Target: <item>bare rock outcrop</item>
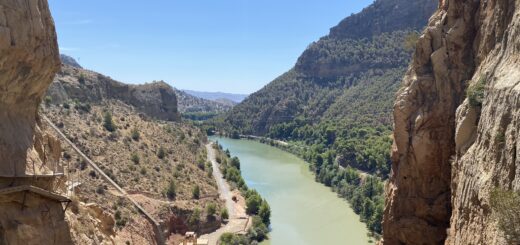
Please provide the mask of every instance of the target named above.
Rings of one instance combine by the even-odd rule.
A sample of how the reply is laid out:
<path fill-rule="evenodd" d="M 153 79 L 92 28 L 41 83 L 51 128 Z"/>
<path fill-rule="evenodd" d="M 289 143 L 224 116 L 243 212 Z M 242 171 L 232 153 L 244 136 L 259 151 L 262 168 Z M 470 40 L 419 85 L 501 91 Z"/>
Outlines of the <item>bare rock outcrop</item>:
<path fill-rule="evenodd" d="M 59 66 L 59 59 L 55 28 L 46 0 L 0 0 L 0 191 L 0 244 L 69 244 L 71 241 L 67 223 L 64 219 L 63 208 L 60 203 L 61 197 L 52 193 L 55 182 L 54 174 L 59 170 L 58 164 L 61 151 L 59 141 L 44 132 L 37 116 L 38 107 L 45 92 Z"/>
<path fill-rule="evenodd" d="M 174 89 L 169 85 L 162 81 L 156 81 L 149 83 L 137 85 L 127 84 L 115 80 L 101 74 L 64 63 L 64 64 L 47 91 L 47 95 L 51 97 L 54 104 L 59 104 L 67 102 L 71 100 L 77 100 L 84 103 L 100 103 L 107 100 L 118 100 L 134 107 L 142 113 L 157 119 L 171 121 L 180 121 L 180 115 L 178 109 L 178 100 Z"/>
<path fill-rule="evenodd" d="M 520 163 L 518 157 L 520 118 L 520 38 L 520 1 L 511 0 L 465 1 L 444 0 L 439 2 L 439 9 L 430 19 L 429 24 L 418 41 L 413 61 L 404 79 L 404 86 L 398 93 L 394 108 L 395 132 L 392 173 L 387 189 L 387 199 L 383 224 L 383 244 L 505 244 L 504 235 L 498 228 L 490 204 L 490 192 L 495 188 L 519 191 L 520 187 Z"/>
<path fill-rule="evenodd" d="M 54 75 L 59 68 L 59 58 L 57 50 L 56 32 L 46 1 L 32 1 L 26 0 L 8 1 L 0 1 L 0 119 L 1 123 L 0 130 L 0 158 L 3 162 L 0 166 L 0 176 L 9 177 L 25 175 L 30 165 L 34 164 L 40 166 L 44 165 L 48 157 L 37 149 L 45 147 L 41 145 L 35 145 L 35 131 L 38 138 L 40 133 L 36 121 L 38 106 L 44 94 Z"/>

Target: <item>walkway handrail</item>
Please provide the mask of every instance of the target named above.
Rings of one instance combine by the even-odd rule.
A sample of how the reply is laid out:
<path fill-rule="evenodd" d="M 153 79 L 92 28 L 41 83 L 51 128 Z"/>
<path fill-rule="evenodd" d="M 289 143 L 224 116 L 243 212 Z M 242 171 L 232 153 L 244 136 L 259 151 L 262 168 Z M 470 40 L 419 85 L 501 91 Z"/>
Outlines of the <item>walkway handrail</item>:
<path fill-rule="evenodd" d="M 142 213 L 147 220 L 149 220 L 154 228 L 154 232 L 156 233 L 156 242 L 161 245 L 165 243 L 164 237 L 160 228 L 160 223 L 156 220 L 139 204 L 129 196 L 128 196 L 127 192 L 98 167 L 99 166 L 95 163 L 88 157 L 71 141 L 68 138 L 47 116 L 42 114 L 43 119 L 48 122 L 48 123 L 62 138 L 68 144 L 99 174 L 125 197 L 138 209 L 140 213 Z"/>

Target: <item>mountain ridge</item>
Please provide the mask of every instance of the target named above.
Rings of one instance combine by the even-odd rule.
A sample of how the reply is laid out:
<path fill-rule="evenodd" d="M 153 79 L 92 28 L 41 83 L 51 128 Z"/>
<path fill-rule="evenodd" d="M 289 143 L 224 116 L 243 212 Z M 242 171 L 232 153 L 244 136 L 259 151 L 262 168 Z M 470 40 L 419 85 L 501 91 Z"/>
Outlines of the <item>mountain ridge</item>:
<path fill-rule="evenodd" d="M 220 99 L 225 99 L 230 100 L 236 103 L 240 103 L 249 95 L 245 94 L 230 93 L 222 92 L 208 92 L 204 91 L 186 90 L 181 90 L 183 91 L 193 96 L 194 96 L 208 100 L 216 101 Z"/>

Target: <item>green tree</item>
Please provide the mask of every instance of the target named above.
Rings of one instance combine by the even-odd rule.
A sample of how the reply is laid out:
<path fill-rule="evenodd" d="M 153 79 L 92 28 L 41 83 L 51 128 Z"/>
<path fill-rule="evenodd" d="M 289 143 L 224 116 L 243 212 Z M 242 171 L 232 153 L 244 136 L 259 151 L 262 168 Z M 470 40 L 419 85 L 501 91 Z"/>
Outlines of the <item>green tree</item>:
<path fill-rule="evenodd" d="M 137 128 L 134 128 L 131 133 L 131 136 L 133 140 L 138 141 L 139 141 L 140 137 L 140 133 Z"/>
<path fill-rule="evenodd" d="M 270 220 L 271 212 L 270 207 L 266 200 L 263 200 L 259 208 L 258 215 L 262 220 L 263 223 L 267 226 L 271 225 L 270 224 Z"/>
<path fill-rule="evenodd" d="M 200 209 L 196 208 L 195 208 L 193 212 L 188 219 L 188 224 L 193 227 L 194 226 L 196 226 L 200 224 L 200 217 L 201 213 Z"/>
<path fill-rule="evenodd" d="M 236 169 L 240 170 L 240 162 L 239 158 L 235 156 L 236 157 L 231 158 L 230 166 L 231 164 L 231 166 L 236 168 Z"/>
<path fill-rule="evenodd" d="M 253 216 L 253 220 L 251 229 L 248 231 L 248 235 L 252 240 L 261 241 L 265 240 L 269 231 L 267 227 L 259 216 Z"/>
<path fill-rule="evenodd" d="M 258 214 L 259 208 L 263 201 L 261 197 L 256 190 L 248 190 L 246 193 L 246 210 L 247 214 L 254 215 Z"/>
<path fill-rule="evenodd" d="M 110 112 L 106 112 L 104 115 L 104 123 L 103 125 L 106 130 L 110 132 L 114 132 L 116 129 L 116 127 L 114 123 L 112 118 L 112 114 Z"/>
<path fill-rule="evenodd" d="M 213 216 L 216 214 L 216 207 L 215 203 L 211 202 L 207 204 L 206 209 L 206 214 L 208 217 Z"/>

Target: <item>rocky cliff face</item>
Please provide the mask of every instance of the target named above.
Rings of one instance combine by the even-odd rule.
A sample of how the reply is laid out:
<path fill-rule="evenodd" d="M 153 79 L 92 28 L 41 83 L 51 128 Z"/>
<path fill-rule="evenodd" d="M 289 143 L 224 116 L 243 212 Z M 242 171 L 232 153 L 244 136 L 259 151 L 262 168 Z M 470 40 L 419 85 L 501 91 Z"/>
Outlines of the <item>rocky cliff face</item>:
<path fill-rule="evenodd" d="M 0 119 L 2 123 L 0 127 L 0 158 L 2 162 L 0 169 L 0 176 L 10 177 L 26 175 L 26 163 L 34 163 L 41 166 L 47 157 L 38 149 L 41 145 L 35 147 L 35 130 L 39 134 L 36 122 L 37 108 L 43 96 L 55 73 L 59 68 L 59 59 L 57 51 L 57 44 L 53 21 L 49 12 L 46 1 L 7 1 L 0 1 Z"/>
<path fill-rule="evenodd" d="M 62 205 L 52 196 L 41 195 L 54 190 L 55 179 L 53 174 L 60 170 L 57 165 L 61 151 L 59 142 L 42 130 L 37 114 L 38 107 L 45 92 L 59 66 L 59 60 L 55 28 L 46 0 L 0 0 L 0 191 L 0 244 L 40 244 L 45 241 L 51 244 L 67 244 L 71 242 L 67 224 L 64 220 Z M 30 191 L 37 188 L 40 192 Z"/>
<path fill-rule="evenodd" d="M 495 218 L 490 207 L 490 191 L 496 188 L 520 191 L 520 163 L 518 159 L 520 103 L 519 41 L 520 29 L 519 1 L 508 0 L 470 1 L 442 0 L 439 4 L 439 9 L 430 20 L 429 24 L 418 41 L 413 61 L 404 79 L 404 85 L 398 93 L 394 108 L 395 128 L 395 142 L 393 152 L 392 176 L 387 187 L 387 199 L 383 227 L 383 244 L 505 244 L 504 235 L 498 230 Z"/>
<path fill-rule="evenodd" d="M 163 120 L 176 121 L 180 119 L 177 106 L 177 98 L 175 92 L 172 87 L 162 81 L 139 85 L 132 85 L 121 83 L 101 74 L 66 64 L 64 64 L 61 70 L 56 76 L 47 93 L 52 99 L 52 103 L 60 104 L 67 101 L 76 99 L 82 102 L 97 103 L 110 99 L 119 100 L 136 108 L 143 113 L 151 117 Z"/>

